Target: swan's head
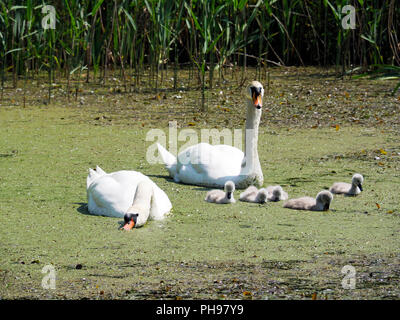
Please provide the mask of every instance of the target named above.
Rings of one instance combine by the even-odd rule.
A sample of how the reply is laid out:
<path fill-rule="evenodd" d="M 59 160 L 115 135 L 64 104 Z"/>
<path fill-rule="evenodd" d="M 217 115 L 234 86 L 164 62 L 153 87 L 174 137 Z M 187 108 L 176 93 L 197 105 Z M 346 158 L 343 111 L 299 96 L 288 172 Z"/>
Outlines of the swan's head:
<path fill-rule="evenodd" d="M 354 174 L 352 178 L 352 184 L 356 186 L 361 190 L 359 191 L 363 191 L 362 185 L 363 181 L 363 176 L 360 174 Z"/>
<path fill-rule="evenodd" d="M 263 188 L 259 190 L 257 194 L 257 202 L 260 203 L 265 203 L 267 200 L 268 193 L 266 189 L 264 188 Z"/>
<path fill-rule="evenodd" d="M 231 181 L 227 181 L 224 186 L 224 189 L 227 195 L 227 198 L 230 199 L 231 199 L 233 193 L 235 189 L 235 184 Z"/>
<path fill-rule="evenodd" d="M 318 193 L 316 199 L 317 203 L 321 203 L 324 211 L 329 210 L 330 204 L 333 199 L 333 197 L 332 193 L 326 190 L 325 190 Z"/>
<path fill-rule="evenodd" d="M 125 213 L 124 218 L 124 224 L 123 229 L 127 230 L 131 230 L 133 228 L 137 225 L 137 219 L 139 215 L 138 213 L 134 213 L 128 212 L 130 213 Z"/>
<path fill-rule="evenodd" d="M 246 92 L 246 97 L 253 106 L 257 109 L 261 109 L 262 107 L 262 99 L 264 94 L 264 90 L 262 85 L 260 82 L 256 81 L 252 81 L 250 85 L 247 87 Z"/>

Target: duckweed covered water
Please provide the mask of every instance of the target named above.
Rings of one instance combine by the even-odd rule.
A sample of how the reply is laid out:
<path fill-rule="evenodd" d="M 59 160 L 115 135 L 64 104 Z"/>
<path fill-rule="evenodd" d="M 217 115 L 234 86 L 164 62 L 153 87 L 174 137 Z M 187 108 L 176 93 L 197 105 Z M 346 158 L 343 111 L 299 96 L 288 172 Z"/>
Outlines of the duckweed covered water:
<path fill-rule="evenodd" d="M 238 202 L 232 205 L 217 205 L 204 202 L 206 188 L 177 184 L 172 182 L 162 164 L 150 165 L 145 158 L 146 150 L 153 142 L 145 141 L 146 133 L 152 128 L 159 128 L 168 133 L 168 117 L 175 118 L 169 110 L 176 104 L 184 111 L 177 116 L 179 130 L 189 126 L 194 129 L 218 127 L 241 128 L 244 120 L 240 92 L 231 88 L 226 102 L 219 105 L 230 110 L 211 109 L 208 115 L 193 113 L 196 91 L 183 93 L 184 99 L 175 99 L 168 92 L 165 101 L 152 100 L 150 94 L 103 94 L 104 104 L 98 102 L 102 94 L 83 93 L 85 104 L 66 103 L 65 97 L 57 97 L 51 106 L 33 103 L 24 108 L 11 102 L 14 97 L 11 89 L 0 107 L 0 298 L 89 299 L 228 298 L 278 299 L 293 298 L 309 299 L 316 292 L 317 297 L 331 299 L 400 298 L 399 277 L 400 209 L 398 187 L 400 182 L 399 103 L 381 91 L 371 89 L 375 85 L 363 79 L 367 96 L 363 102 L 358 101 L 360 83 L 349 82 L 350 90 L 358 97 L 340 98 L 338 113 L 329 112 L 325 86 L 321 79 L 305 80 L 303 89 L 312 88 L 312 98 L 295 96 L 298 77 L 290 78 L 276 73 L 273 89 L 266 98 L 259 140 L 259 150 L 265 185 L 281 184 L 291 197 L 313 196 L 336 181 L 350 182 L 353 172 L 364 174 L 364 192 L 356 198 L 335 196 L 329 212 L 302 212 L 282 208 L 282 202 L 261 205 Z M 89 168 L 98 165 L 108 172 L 126 169 L 140 171 L 150 177 L 168 194 L 174 209 L 167 219 L 161 222 L 150 221 L 145 227 L 129 232 L 118 231 L 122 219 L 88 215 L 86 207 L 86 178 Z M 346 264 L 356 268 L 356 290 L 343 290 L 341 270 Z M 56 290 L 42 289 L 42 267 L 50 264 L 56 269 Z M 369 105 L 368 112 L 374 113 L 372 105 L 379 103 L 382 122 L 363 117 L 364 109 L 357 109 L 356 105 Z M 379 84 L 390 92 L 390 85 Z M 291 85 L 284 89 L 285 80 Z"/>

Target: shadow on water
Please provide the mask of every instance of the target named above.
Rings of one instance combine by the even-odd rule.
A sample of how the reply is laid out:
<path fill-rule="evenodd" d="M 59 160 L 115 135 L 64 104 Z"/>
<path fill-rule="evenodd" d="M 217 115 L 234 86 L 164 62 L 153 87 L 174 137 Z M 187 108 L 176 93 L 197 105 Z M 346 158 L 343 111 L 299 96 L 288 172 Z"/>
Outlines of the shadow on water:
<path fill-rule="evenodd" d="M 147 174 L 148 177 L 153 178 L 158 178 L 163 179 L 168 182 L 173 183 L 176 185 L 183 186 L 193 186 L 192 190 L 201 191 L 208 191 L 212 189 L 212 188 L 198 186 L 190 185 L 192 184 L 187 184 L 180 182 L 178 183 L 174 181 L 174 179 L 169 176 L 165 175 L 159 175 L 151 174 Z"/>
<path fill-rule="evenodd" d="M 299 186 L 300 185 L 304 183 L 309 183 L 313 182 L 313 180 L 308 178 L 300 177 L 296 177 L 292 178 L 288 178 L 284 180 L 284 183 L 289 185 L 293 187 Z"/>
<path fill-rule="evenodd" d="M 194 187 L 193 190 L 200 191 L 208 191 L 214 189 L 223 189 L 222 187 L 220 188 L 216 188 L 202 187 L 198 186 L 200 187 Z"/>
<path fill-rule="evenodd" d="M 146 176 L 154 178 L 158 178 L 163 179 L 169 182 L 173 182 L 176 183 L 170 176 L 166 175 L 149 174 L 148 174 L 146 174 Z"/>
<path fill-rule="evenodd" d="M 72 203 L 80 206 L 75 210 L 81 214 L 92 216 L 97 216 L 99 215 L 91 214 L 88 210 L 88 205 L 87 203 L 83 203 L 79 202 L 80 203 Z M 124 220 L 120 220 L 119 222 L 118 220 L 118 229 L 121 229 L 124 225 Z"/>

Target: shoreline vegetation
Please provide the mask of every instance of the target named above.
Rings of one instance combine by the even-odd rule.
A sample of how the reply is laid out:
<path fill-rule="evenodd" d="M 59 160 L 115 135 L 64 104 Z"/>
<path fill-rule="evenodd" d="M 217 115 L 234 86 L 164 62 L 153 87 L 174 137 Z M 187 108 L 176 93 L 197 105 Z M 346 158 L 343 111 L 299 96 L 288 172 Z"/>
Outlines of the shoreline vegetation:
<path fill-rule="evenodd" d="M 150 0 L 81 1 L 71 0 L 59 2 L 50 10 L 33 0 L 26 1 L 26 5 L 14 5 L 12 1 L 0 0 L 0 23 L 5 27 L 0 30 L 1 102 L 4 92 L 5 82 L 11 80 L 13 89 L 22 88 L 24 96 L 26 82 L 42 72 L 47 72 L 47 78 L 40 81 L 47 84 L 49 104 L 52 96 L 52 91 L 61 79 L 66 80 L 68 100 L 79 96 L 82 83 L 94 82 L 106 86 L 109 81 L 109 74 L 118 70 L 121 92 L 136 92 L 141 90 L 143 80 L 149 84 L 146 88 L 158 93 L 169 86 L 168 81 L 172 78 L 173 90 L 179 90 L 180 70 L 184 65 L 189 72 L 183 87 L 197 86 L 201 93 L 200 111 L 207 111 L 206 91 L 225 81 L 231 68 L 235 68 L 235 79 L 239 87 L 246 83 L 245 75 L 248 67 L 256 67 L 255 73 L 251 80 L 261 80 L 268 77 L 270 66 L 335 66 L 335 71 L 342 77 L 346 75 L 365 76 L 370 74 L 385 79 L 398 79 L 400 59 L 399 46 L 400 40 L 395 27 L 400 19 L 400 8 L 395 5 L 395 0 L 351 1 L 354 12 L 342 10 L 348 0 L 294 1 L 250 1 L 246 0 L 216 1 L 192 0 L 188 1 Z M 348 14 L 353 14 L 354 29 L 343 29 L 343 20 L 348 20 Z M 45 24 L 54 19 L 54 29 Z M 396 82 L 393 94 L 400 84 Z"/>

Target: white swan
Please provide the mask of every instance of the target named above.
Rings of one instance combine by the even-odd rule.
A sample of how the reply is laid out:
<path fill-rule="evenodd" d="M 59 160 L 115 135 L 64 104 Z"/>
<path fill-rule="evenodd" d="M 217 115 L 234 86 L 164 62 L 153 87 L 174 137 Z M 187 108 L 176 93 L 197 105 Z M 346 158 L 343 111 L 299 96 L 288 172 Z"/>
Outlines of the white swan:
<path fill-rule="evenodd" d="M 352 182 L 351 184 L 342 182 L 337 182 L 332 185 L 329 191 L 335 194 L 344 194 L 348 196 L 355 196 L 362 192 L 363 191 L 362 184 L 364 180 L 362 175 L 360 174 L 354 174 L 352 178 Z"/>
<path fill-rule="evenodd" d="M 274 201 L 274 202 L 282 200 L 287 200 L 288 198 L 288 193 L 284 191 L 282 187 L 279 185 L 275 185 L 277 186 L 268 186 L 266 189 L 266 190 L 268 194 L 267 200 L 270 201 Z"/>
<path fill-rule="evenodd" d="M 96 170 L 89 169 L 89 174 L 87 178 L 87 188 L 88 210 L 91 214 L 113 217 L 124 217 L 133 204 L 139 204 L 144 207 L 149 206 L 148 218 L 155 220 L 162 220 L 171 209 L 172 205 L 167 195 L 148 177 L 139 172 L 133 171 L 119 171 L 108 174 L 97 165 Z M 137 223 L 139 226 L 142 220 L 141 212 L 137 212 L 139 215 Z M 135 196 L 138 191 L 140 191 L 137 201 Z M 144 180 L 145 184 L 141 184 Z M 136 203 L 133 202 L 135 198 Z"/>
<path fill-rule="evenodd" d="M 220 204 L 235 203 L 235 199 L 234 198 L 233 193 L 235 189 L 235 184 L 231 181 L 227 181 L 224 186 L 224 191 L 220 190 L 212 190 L 208 192 L 205 198 L 205 201 Z"/>
<path fill-rule="evenodd" d="M 177 182 L 188 184 L 212 187 L 223 187 L 226 181 L 230 180 L 234 182 L 237 188 L 243 189 L 253 184 L 260 186 L 263 184 L 263 175 L 260 164 L 257 147 L 258 141 L 258 130 L 261 116 L 262 100 L 264 92 L 263 86 L 258 81 L 253 81 L 246 91 L 246 107 L 247 107 L 245 139 L 245 154 L 237 148 L 226 145 L 211 145 L 207 143 L 201 143 L 187 148 L 178 155 L 178 159 L 158 143 L 158 150 L 171 177 Z"/>
<path fill-rule="evenodd" d="M 240 194 L 240 196 L 239 200 L 245 202 L 261 203 L 265 203 L 267 201 L 268 193 L 266 189 L 262 187 L 259 191 L 255 186 L 249 186 L 245 191 Z"/>
<path fill-rule="evenodd" d="M 317 194 L 316 198 L 308 197 L 303 197 L 295 199 L 291 199 L 286 202 L 283 206 L 285 208 L 300 210 L 323 211 L 329 210 L 330 204 L 334 196 L 327 190 L 323 190 Z"/>

